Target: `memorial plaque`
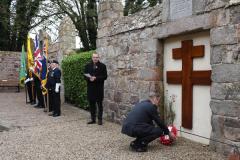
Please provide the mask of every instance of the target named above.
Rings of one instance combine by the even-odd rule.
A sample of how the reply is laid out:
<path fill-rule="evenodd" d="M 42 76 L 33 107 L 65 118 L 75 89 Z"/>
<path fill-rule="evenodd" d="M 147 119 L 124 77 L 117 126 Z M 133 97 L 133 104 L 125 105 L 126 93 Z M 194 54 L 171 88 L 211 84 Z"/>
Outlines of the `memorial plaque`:
<path fill-rule="evenodd" d="M 170 0 L 170 19 L 173 20 L 178 19 L 184 17 L 191 16 L 192 14 L 192 0 Z"/>

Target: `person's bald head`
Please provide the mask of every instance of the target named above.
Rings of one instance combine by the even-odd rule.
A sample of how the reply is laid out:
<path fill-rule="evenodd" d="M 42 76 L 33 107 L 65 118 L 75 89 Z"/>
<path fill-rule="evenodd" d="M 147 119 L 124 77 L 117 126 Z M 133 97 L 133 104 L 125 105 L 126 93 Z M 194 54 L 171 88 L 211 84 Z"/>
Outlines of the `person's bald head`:
<path fill-rule="evenodd" d="M 158 105 L 160 101 L 160 94 L 156 92 L 150 92 L 149 94 L 149 98 L 152 103 L 156 105 Z"/>
<path fill-rule="evenodd" d="M 97 63 L 99 61 L 99 57 L 100 58 L 98 53 L 96 52 L 95 51 L 92 55 L 92 59 L 93 63 Z"/>

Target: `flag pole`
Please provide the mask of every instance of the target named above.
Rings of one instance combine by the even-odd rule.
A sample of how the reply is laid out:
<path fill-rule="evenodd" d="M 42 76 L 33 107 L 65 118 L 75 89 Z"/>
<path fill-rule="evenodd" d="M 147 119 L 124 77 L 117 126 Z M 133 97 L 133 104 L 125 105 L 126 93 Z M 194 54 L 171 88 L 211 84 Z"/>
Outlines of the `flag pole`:
<path fill-rule="evenodd" d="M 27 105 L 27 90 L 26 86 L 27 88 L 26 84 L 24 85 L 25 91 L 26 103 Z"/>
<path fill-rule="evenodd" d="M 47 108 L 46 95 L 43 95 L 44 103 L 44 108 L 45 106 L 44 111 L 45 112 L 49 111 L 47 109 Z"/>
<path fill-rule="evenodd" d="M 44 66 L 42 66 L 42 71 L 45 71 L 44 74 L 42 73 L 43 78 L 41 82 L 43 86 L 42 91 L 42 93 L 44 97 L 44 106 L 45 104 L 44 112 L 48 112 L 47 113 L 49 112 L 49 107 L 48 103 L 49 103 L 48 95 L 48 91 L 46 87 L 47 80 L 48 70 L 48 66 L 47 68 L 48 62 L 48 40 L 46 37 L 43 41 L 42 52 L 43 59 L 45 63 L 44 64 L 43 62 Z"/>
<path fill-rule="evenodd" d="M 36 102 L 36 98 L 34 94 L 34 87 L 33 89 L 34 85 L 33 87 L 33 82 L 31 82 L 31 87 L 33 99 L 34 102 Z"/>
<path fill-rule="evenodd" d="M 49 113 L 49 93 L 47 93 L 47 113 Z"/>

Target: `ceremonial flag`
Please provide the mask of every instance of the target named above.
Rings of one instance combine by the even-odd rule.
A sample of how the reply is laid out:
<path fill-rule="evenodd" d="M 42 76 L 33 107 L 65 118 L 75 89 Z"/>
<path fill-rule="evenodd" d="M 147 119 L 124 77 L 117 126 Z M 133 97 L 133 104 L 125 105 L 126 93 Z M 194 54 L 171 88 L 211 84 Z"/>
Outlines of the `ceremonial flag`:
<path fill-rule="evenodd" d="M 32 53 L 31 45 L 31 41 L 29 36 L 28 34 L 27 43 L 27 63 L 28 71 L 30 67 L 33 68 L 34 64 Z M 30 77 L 32 77 L 32 72 L 29 72 Z"/>
<path fill-rule="evenodd" d="M 39 42 L 37 34 L 35 37 L 35 44 L 34 59 L 34 73 L 41 81 L 41 77 L 42 63 L 42 58 L 41 51 L 39 47 Z"/>
<path fill-rule="evenodd" d="M 24 81 L 26 77 L 26 55 L 24 47 L 24 45 L 22 46 L 21 59 L 21 64 L 20 68 L 19 77 L 20 85 L 23 86 L 24 85 Z"/>
<path fill-rule="evenodd" d="M 41 62 L 42 62 L 41 78 L 42 82 L 41 80 L 42 88 L 43 88 L 42 91 L 43 95 L 47 94 L 47 90 L 45 86 L 47 81 L 48 68 L 47 64 L 48 48 L 48 41 L 46 38 L 43 44 L 43 57 Z"/>

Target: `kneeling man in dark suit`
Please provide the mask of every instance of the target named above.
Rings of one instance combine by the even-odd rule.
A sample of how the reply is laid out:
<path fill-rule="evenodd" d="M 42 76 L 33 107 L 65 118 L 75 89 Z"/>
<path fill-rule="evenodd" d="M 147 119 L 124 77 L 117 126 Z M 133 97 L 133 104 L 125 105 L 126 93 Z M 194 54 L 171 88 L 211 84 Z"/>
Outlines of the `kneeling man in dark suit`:
<path fill-rule="evenodd" d="M 135 105 L 131 111 L 129 113 L 123 123 L 122 129 L 122 133 L 127 135 L 131 137 L 135 137 L 136 139 L 130 143 L 130 147 L 134 150 L 138 152 L 145 152 L 147 151 L 147 147 L 150 142 L 163 135 L 169 135 L 170 138 L 173 142 L 175 139 L 171 132 L 170 133 L 167 127 L 161 120 L 158 114 L 157 110 L 157 106 L 159 103 L 160 99 L 158 94 L 156 93 L 150 93 L 149 98 L 148 100 L 145 100 Z M 154 126 L 153 122 L 154 120 L 157 125 L 157 127 Z"/>

